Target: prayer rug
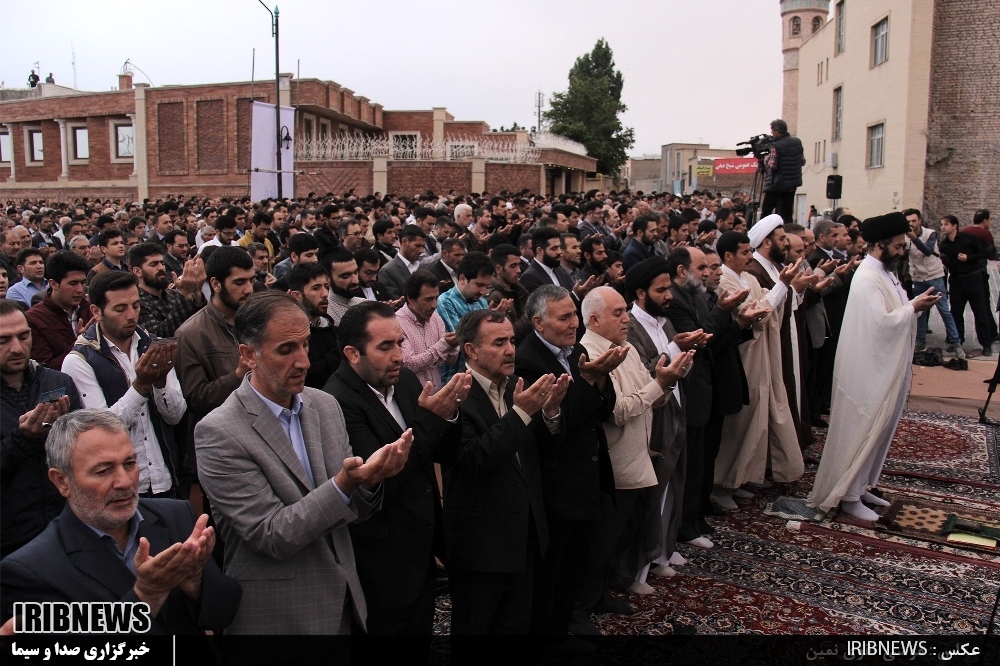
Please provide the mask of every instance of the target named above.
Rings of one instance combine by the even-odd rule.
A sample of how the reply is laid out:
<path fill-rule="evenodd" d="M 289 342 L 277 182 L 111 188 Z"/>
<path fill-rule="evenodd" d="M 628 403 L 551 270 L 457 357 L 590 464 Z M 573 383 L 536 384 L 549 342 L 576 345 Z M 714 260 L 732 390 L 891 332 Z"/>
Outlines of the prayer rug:
<path fill-rule="evenodd" d="M 980 424 L 977 419 L 963 416 L 921 411 L 904 411 L 889 451 L 883 471 L 883 477 L 900 475 L 952 483 L 956 482 L 1000 491 L 1000 459 L 998 455 L 998 432 L 996 427 Z M 818 462 L 825 442 L 826 430 L 814 429 L 814 443 L 803 452 L 805 460 Z"/>
<path fill-rule="evenodd" d="M 941 530 L 950 514 L 993 526 L 1000 525 L 1000 513 L 979 509 L 963 504 L 937 502 L 914 496 L 903 496 L 887 493 L 886 497 L 892 501 L 892 505 L 885 510 L 876 527 L 918 539 L 947 544 L 954 548 L 974 550 L 1000 556 L 1000 551 L 995 547 L 950 541 L 946 535 L 941 534 Z"/>

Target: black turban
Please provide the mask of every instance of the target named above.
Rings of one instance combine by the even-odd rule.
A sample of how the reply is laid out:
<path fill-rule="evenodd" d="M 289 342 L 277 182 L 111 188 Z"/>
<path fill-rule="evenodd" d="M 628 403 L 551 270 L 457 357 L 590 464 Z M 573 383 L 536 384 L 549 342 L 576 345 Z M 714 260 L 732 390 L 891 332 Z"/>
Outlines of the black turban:
<path fill-rule="evenodd" d="M 861 224 L 860 231 L 862 238 L 869 243 L 874 243 L 892 238 L 910 232 L 910 226 L 902 212 L 893 212 L 885 215 L 869 218 Z"/>
<path fill-rule="evenodd" d="M 642 289 L 647 290 L 652 281 L 661 274 L 669 274 L 670 265 L 667 259 L 659 256 L 655 256 L 644 260 L 630 268 L 626 273 L 625 292 L 630 301 L 636 299 L 636 289 Z M 634 240 L 631 242 L 639 242 Z"/>

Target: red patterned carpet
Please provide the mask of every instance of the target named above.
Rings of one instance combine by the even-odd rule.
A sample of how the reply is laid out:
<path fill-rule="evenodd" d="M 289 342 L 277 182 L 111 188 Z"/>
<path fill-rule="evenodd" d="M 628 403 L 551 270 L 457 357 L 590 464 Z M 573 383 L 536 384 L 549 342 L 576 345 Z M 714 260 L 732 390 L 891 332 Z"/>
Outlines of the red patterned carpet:
<path fill-rule="evenodd" d="M 695 626 L 701 634 L 983 634 L 1000 582 L 1000 554 L 986 554 L 840 522 L 797 524 L 762 514 L 766 505 L 781 495 L 807 497 L 817 464 L 809 461 L 805 476 L 794 484 L 778 485 L 741 504 L 739 510 L 722 518 L 713 518 L 715 549 L 681 548 L 688 562 L 673 579 L 648 578 L 656 592 L 647 596 L 623 595 L 636 609 L 634 616 L 594 616 L 596 623 L 606 634 L 651 635 L 670 633 L 670 622 Z M 890 452 L 883 486 L 888 492 L 995 511 L 1000 510 L 1000 477 L 990 433 L 970 419 L 936 414 L 907 412 Z M 447 633 L 450 617 L 447 597 L 440 597 L 436 633 Z M 817 431 L 821 442 L 810 452 L 821 453 L 823 431 Z"/>

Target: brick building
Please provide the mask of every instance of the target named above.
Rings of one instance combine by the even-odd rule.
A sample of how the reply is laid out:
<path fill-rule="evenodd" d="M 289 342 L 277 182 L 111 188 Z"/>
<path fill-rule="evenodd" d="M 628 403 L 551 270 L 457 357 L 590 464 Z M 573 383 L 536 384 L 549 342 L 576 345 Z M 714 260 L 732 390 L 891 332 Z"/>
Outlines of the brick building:
<path fill-rule="evenodd" d="M 0 198 L 62 199 L 80 196 L 112 196 L 127 199 L 159 198 L 166 195 L 243 196 L 249 194 L 249 177 L 252 100 L 274 104 L 274 83 L 248 82 L 156 87 L 133 82 L 131 72 L 120 74 L 118 91 L 86 92 L 44 83 L 29 91 L 5 91 L 0 97 Z M 295 107 L 296 197 L 312 192 L 341 194 L 353 188 L 357 194 L 393 192 L 410 195 L 428 190 L 463 193 L 501 190 L 557 193 L 582 190 L 586 173 L 596 171 L 596 162 L 581 145 L 558 136 L 492 131 L 484 121 L 457 121 L 445 108 L 393 112 L 333 82 L 280 76 L 280 104 Z"/>
<path fill-rule="evenodd" d="M 842 203 L 860 217 L 913 207 L 922 208 L 926 219 L 934 225 L 945 214 L 956 214 L 965 224 L 979 207 L 996 208 L 996 186 L 1000 179 L 1000 62 L 997 58 L 1000 30 L 1000 4 L 990 0 L 796 0 L 781 1 L 785 56 L 784 114 L 790 128 L 796 128 L 807 154 L 802 187 L 797 192 L 796 212 L 802 216 L 811 203 L 821 210 L 834 204 L 824 195 L 827 176 L 837 173 L 843 177 Z"/>

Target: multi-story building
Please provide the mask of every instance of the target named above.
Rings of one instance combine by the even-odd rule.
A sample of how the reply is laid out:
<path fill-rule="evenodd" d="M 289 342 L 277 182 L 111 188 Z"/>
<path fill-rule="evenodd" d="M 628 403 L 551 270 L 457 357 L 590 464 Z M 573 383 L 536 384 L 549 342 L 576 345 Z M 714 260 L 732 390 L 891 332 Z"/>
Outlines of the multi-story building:
<path fill-rule="evenodd" d="M 795 210 L 801 216 L 811 203 L 821 210 L 837 203 L 826 198 L 827 177 L 836 173 L 844 178 L 840 202 L 861 218 L 910 207 L 920 208 L 933 224 L 947 213 L 968 221 L 977 208 L 996 206 L 997 184 L 1000 180 L 1000 39 L 1000 4 L 990 0 L 785 0 L 781 2 L 785 63 L 784 118 L 803 143 L 807 162 Z"/>
<path fill-rule="evenodd" d="M 155 87 L 133 82 L 131 71 L 120 74 L 118 91 L 84 92 L 46 83 L 27 91 L 4 91 L 0 96 L 0 199 L 33 198 L 62 199 L 80 196 L 158 198 L 167 195 L 243 196 L 249 194 L 253 100 L 274 104 L 276 94 L 274 82 L 246 82 Z M 557 193 L 582 190 L 586 173 L 596 171 L 596 162 L 580 144 L 552 135 L 529 136 L 527 132 L 495 132 L 483 121 L 458 121 L 444 108 L 413 111 L 392 111 L 334 82 L 281 75 L 279 83 L 280 105 L 295 107 L 295 195 L 334 192 L 417 194 L 428 190 L 457 193 L 515 191 Z"/>

